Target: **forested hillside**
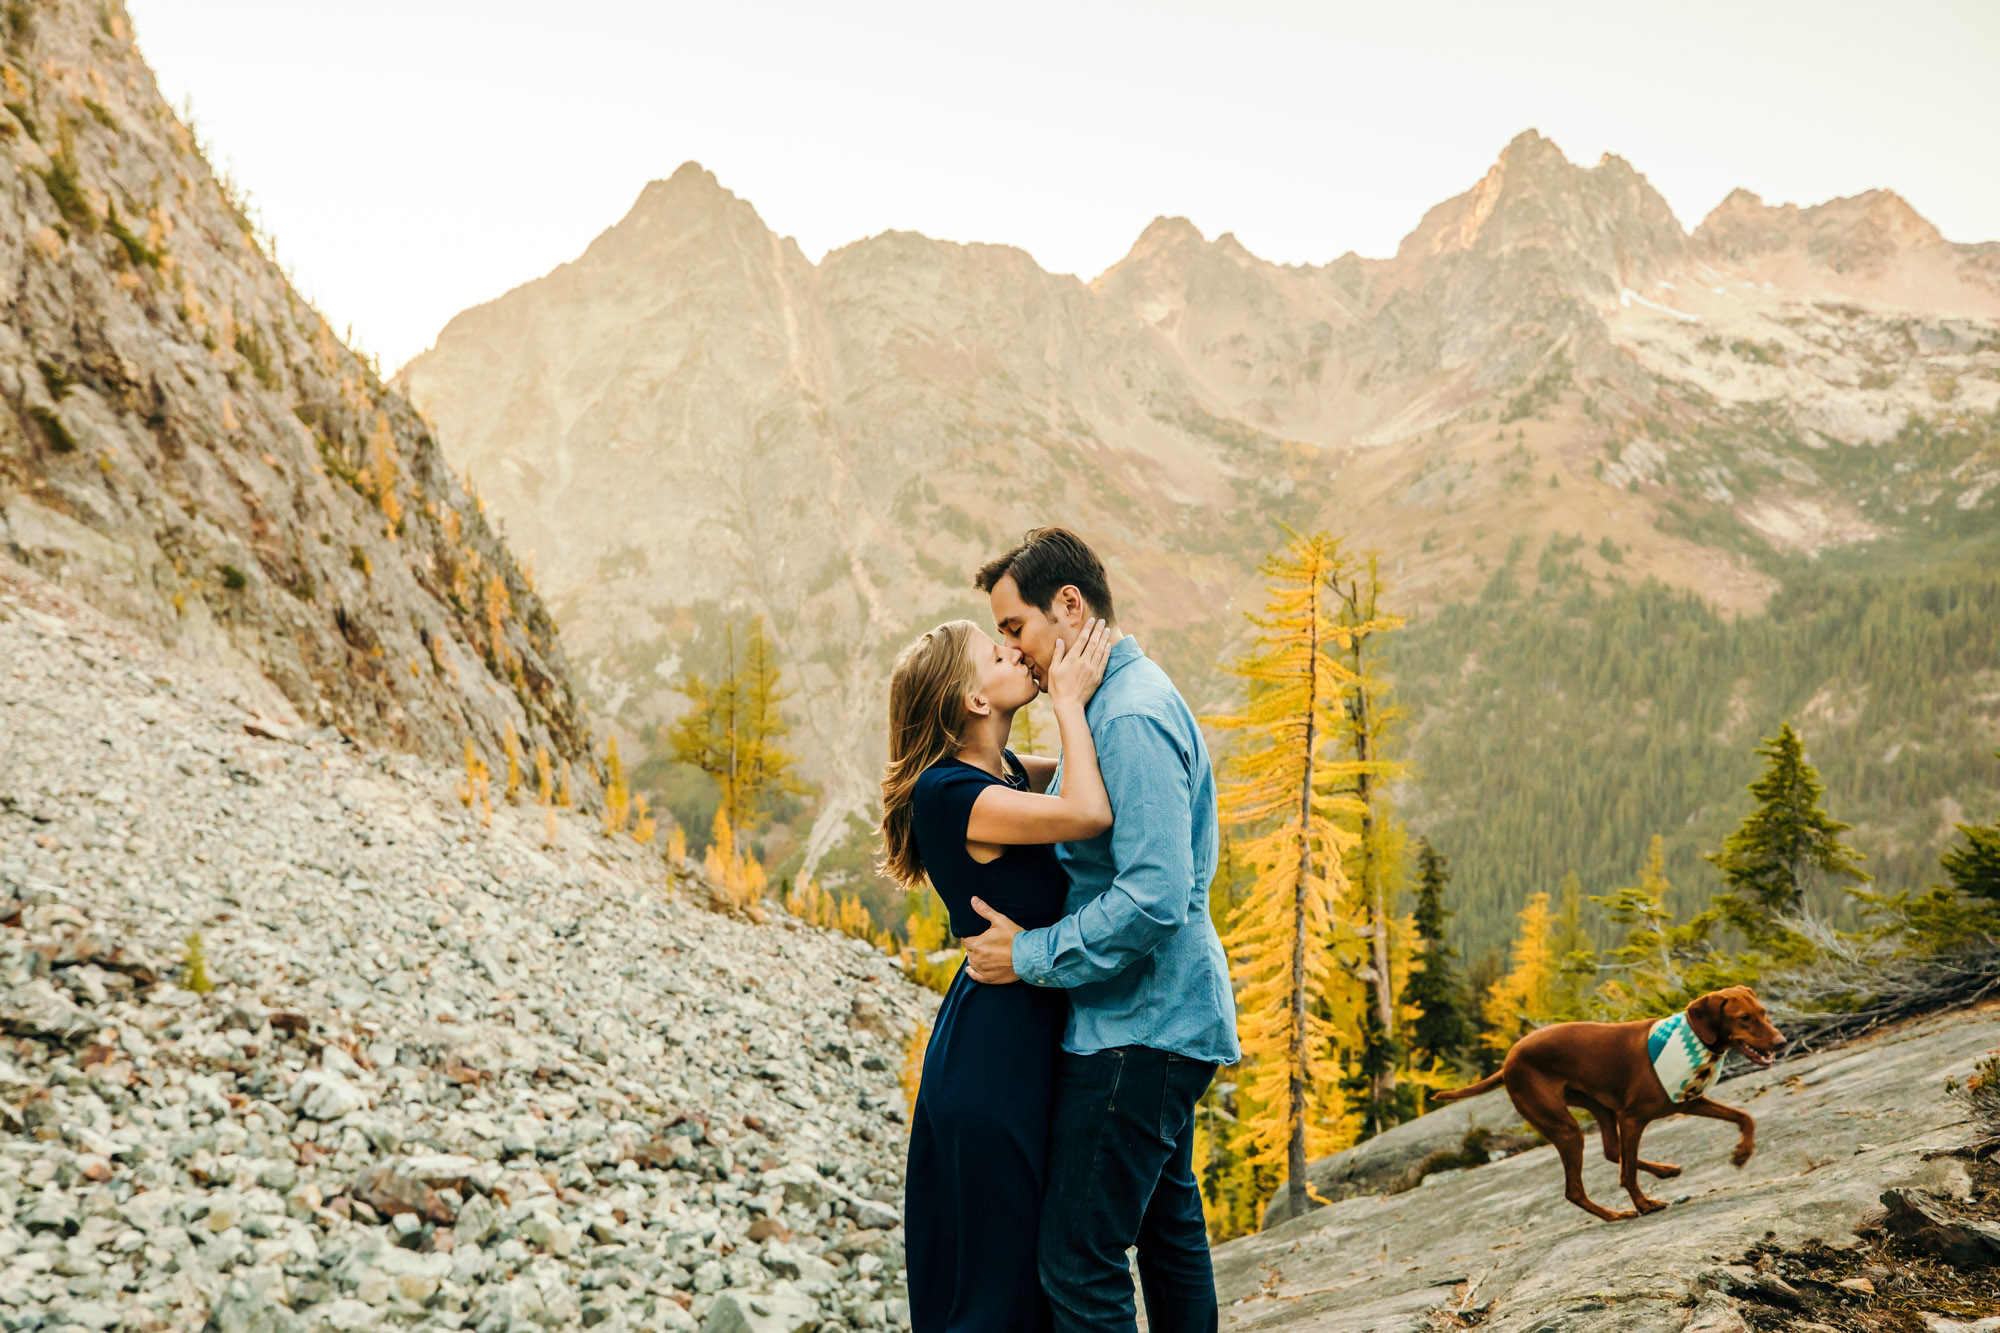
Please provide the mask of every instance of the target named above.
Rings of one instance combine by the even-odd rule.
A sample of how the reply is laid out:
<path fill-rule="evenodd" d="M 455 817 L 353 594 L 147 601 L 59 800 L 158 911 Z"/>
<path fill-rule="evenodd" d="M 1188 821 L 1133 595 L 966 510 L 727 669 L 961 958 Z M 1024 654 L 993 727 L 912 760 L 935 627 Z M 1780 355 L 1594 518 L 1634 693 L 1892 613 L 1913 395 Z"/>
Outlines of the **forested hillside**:
<path fill-rule="evenodd" d="M 1716 872 L 1702 860 L 1744 814 L 1757 741 L 1791 720 L 1827 782 L 1829 809 L 1857 826 L 1851 838 L 1883 884 L 1906 889 L 1936 879 L 1936 858 L 1961 818 L 1989 819 L 2000 803 L 2000 530 L 1989 513 L 1939 500 L 1928 471 L 1948 473 L 2000 446 L 2000 418 L 1986 415 L 1940 426 L 1915 420 L 1883 450 L 1834 450 L 1856 490 L 1885 491 L 1907 511 L 1898 527 L 1876 542 L 1806 557 L 1765 551 L 1758 563 L 1779 585 L 1763 612 L 1732 615 L 1654 579 L 1620 582 L 1617 549 L 1554 536 L 1535 550 L 1520 542 L 1477 597 L 1445 606 L 1392 641 L 1398 694 L 1411 719 L 1404 739 L 1417 771 L 1402 785 L 1405 817 L 1455 859 L 1460 931 L 1473 952 L 1505 943 L 1521 901 L 1575 870 L 1593 894 L 1635 882 L 1651 836 L 1663 835 L 1674 905 L 1684 915 L 1709 900 Z M 1851 922 L 1847 896 L 1830 889 L 1821 908 Z"/>

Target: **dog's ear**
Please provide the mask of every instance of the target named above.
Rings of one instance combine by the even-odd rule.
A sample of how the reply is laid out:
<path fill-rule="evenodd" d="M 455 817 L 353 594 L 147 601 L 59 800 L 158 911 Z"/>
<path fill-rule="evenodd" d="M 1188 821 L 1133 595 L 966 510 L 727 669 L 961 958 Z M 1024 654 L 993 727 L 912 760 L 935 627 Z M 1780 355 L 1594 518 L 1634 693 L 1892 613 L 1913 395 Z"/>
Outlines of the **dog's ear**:
<path fill-rule="evenodd" d="M 1725 992 L 1710 992 L 1699 997 L 1690 1003 L 1686 1011 L 1689 1024 L 1697 1038 L 1712 1049 L 1720 1043 L 1726 1004 Z"/>

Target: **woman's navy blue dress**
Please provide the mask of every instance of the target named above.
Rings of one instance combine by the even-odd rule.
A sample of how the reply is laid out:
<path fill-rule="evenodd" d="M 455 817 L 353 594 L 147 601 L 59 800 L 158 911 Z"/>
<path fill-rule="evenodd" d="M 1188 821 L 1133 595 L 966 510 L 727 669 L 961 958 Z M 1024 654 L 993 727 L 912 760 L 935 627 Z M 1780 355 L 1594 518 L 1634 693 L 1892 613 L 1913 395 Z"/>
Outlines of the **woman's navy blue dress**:
<path fill-rule="evenodd" d="M 1035 1266 L 1057 1052 L 1069 1010 L 1064 992 L 1018 982 L 994 987 L 973 981 L 961 966 L 942 1003 L 929 1042 L 912 1123 L 906 1184 L 906 1249 L 913 1333 L 1038 1333 L 1052 1326 Z M 992 862 L 978 863 L 965 848 L 970 809 L 982 791 L 1002 780 L 958 759 L 944 759 L 919 777 L 913 796 L 913 826 L 919 854 L 960 938 L 982 933 L 988 925 L 969 905 L 975 895 L 1026 929 L 1051 925 L 1061 918 L 1068 883 L 1051 846 L 1011 846 Z M 1007 785 L 1026 790 L 1027 777 L 1009 750 Z"/>

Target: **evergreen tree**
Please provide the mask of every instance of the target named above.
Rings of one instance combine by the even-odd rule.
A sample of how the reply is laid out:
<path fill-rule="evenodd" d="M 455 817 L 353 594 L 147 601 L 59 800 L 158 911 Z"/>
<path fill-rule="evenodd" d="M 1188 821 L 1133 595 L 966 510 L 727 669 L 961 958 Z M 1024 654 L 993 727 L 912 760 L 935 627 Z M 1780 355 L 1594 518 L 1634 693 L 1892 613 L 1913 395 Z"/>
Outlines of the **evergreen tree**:
<path fill-rule="evenodd" d="M 1334 658 L 1336 628 L 1326 582 L 1338 559 L 1337 542 L 1325 535 L 1297 536 L 1261 566 L 1268 581 L 1265 613 L 1249 617 L 1260 631 L 1255 646 L 1231 668 L 1250 687 L 1245 713 L 1211 720 L 1240 739 L 1220 801 L 1225 823 L 1244 834 L 1234 848 L 1257 873 L 1232 915 L 1225 942 L 1234 958 L 1244 1055 L 1240 1115 L 1253 1163 L 1286 1170 L 1288 1216 L 1305 1211 L 1308 1159 L 1352 1142 L 1353 1131 L 1329 1051 L 1335 1028 L 1355 1030 L 1365 998 L 1327 947 L 1340 909 L 1353 912 L 1343 858 L 1356 839 L 1335 818 L 1352 812 L 1352 798 L 1339 793 L 1321 751 L 1339 727 L 1352 675 Z M 1351 968 L 1363 960 L 1350 924 Z"/>
<path fill-rule="evenodd" d="M 2000 907 L 2000 816 L 1991 823 L 1983 825 L 1960 824 L 1956 827 L 1965 844 L 1952 846 L 1940 858 L 1951 888 L 1962 897 L 1982 900 L 1990 906 Z"/>
<path fill-rule="evenodd" d="M 1446 941 L 1446 922 L 1452 914 L 1443 904 L 1444 891 L 1451 877 L 1447 859 L 1425 837 L 1418 840 L 1418 897 L 1414 922 L 1422 945 L 1417 967 L 1412 969 L 1402 994 L 1403 1003 L 1416 1009 L 1418 1015 L 1408 1029 L 1412 1056 L 1431 1064 L 1451 1060 L 1473 1040 L 1473 1028 L 1467 1014 L 1467 998 L 1453 967 L 1459 952 Z"/>
<path fill-rule="evenodd" d="M 1788 722 L 1775 737 L 1766 738 L 1756 751 L 1767 760 L 1764 772 L 1749 788 L 1759 805 L 1726 840 L 1721 850 L 1705 857 L 1720 869 L 1727 893 L 1716 901 L 1723 917 L 1755 945 L 1769 947 L 1783 944 L 1789 934 L 1779 920 L 1806 908 L 1809 892 L 1822 878 L 1839 877 L 1866 884 L 1871 877 L 1859 868 L 1860 854 L 1838 839 L 1851 826 L 1834 819 L 1819 806 L 1825 792 L 1816 769 L 1805 759 L 1802 741 Z"/>

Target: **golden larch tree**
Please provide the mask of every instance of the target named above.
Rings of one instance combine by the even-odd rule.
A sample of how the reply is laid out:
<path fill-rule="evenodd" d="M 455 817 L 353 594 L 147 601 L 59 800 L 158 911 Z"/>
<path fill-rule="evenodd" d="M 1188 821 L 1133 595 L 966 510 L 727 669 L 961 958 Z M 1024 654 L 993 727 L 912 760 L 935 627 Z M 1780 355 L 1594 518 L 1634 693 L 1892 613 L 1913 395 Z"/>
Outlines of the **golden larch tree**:
<path fill-rule="evenodd" d="M 1352 823 L 1356 838 L 1345 859 L 1348 876 L 1367 915 L 1366 936 L 1371 957 L 1363 973 L 1372 991 L 1372 1023 L 1364 1025 L 1362 1045 L 1380 1048 L 1361 1051 L 1378 1117 L 1395 1094 L 1398 1062 L 1396 989 L 1391 954 L 1392 929 L 1388 885 L 1400 867 L 1401 833 L 1387 811 L 1386 788 L 1405 768 L 1385 756 L 1386 731 L 1402 714 L 1388 703 L 1388 688 L 1376 669 L 1385 636 L 1405 622 L 1381 608 L 1383 586 L 1376 552 L 1357 559 L 1336 558 L 1326 580 L 1336 600 L 1335 636 L 1339 654 L 1350 675 L 1340 737 L 1341 757 L 1329 777 L 1354 795 Z"/>
<path fill-rule="evenodd" d="M 1259 632 L 1253 648 L 1230 669 L 1248 685 L 1244 713 L 1210 720 L 1236 739 L 1219 805 L 1238 855 L 1253 868 L 1253 879 L 1231 915 L 1225 940 L 1238 988 L 1245 1103 L 1240 1113 L 1254 1164 L 1283 1165 L 1288 1175 L 1287 1212 L 1295 1216 L 1307 1206 L 1307 1160 L 1351 1143 L 1354 1128 L 1339 1086 L 1341 1070 L 1328 1053 L 1335 1031 L 1355 1025 L 1354 988 L 1334 985 L 1335 959 L 1329 948 L 1336 910 L 1351 891 L 1342 863 L 1356 836 L 1340 825 L 1354 801 L 1339 790 L 1323 750 L 1337 733 L 1353 677 L 1337 659 L 1337 628 L 1328 579 L 1339 558 L 1338 542 L 1326 534 L 1298 535 L 1261 565 L 1267 584 L 1265 611 L 1249 616 Z"/>
<path fill-rule="evenodd" d="M 1529 898 L 1519 914 L 1516 938 L 1512 947 L 1510 970 L 1496 983 L 1487 998 L 1484 1009 L 1487 1031 L 1482 1034 L 1482 1043 L 1503 1053 L 1517 1040 L 1546 1019 L 1555 1007 L 1558 975 L 1551 938 L 1554 921 L 1548 892 L 1538 892 Z"/>

